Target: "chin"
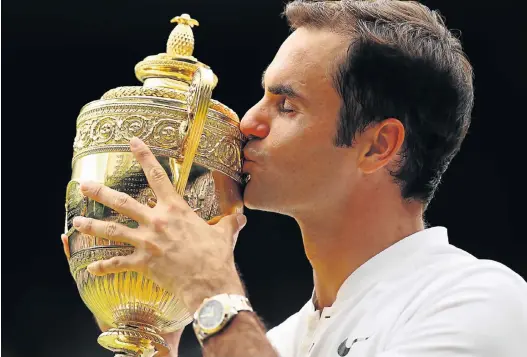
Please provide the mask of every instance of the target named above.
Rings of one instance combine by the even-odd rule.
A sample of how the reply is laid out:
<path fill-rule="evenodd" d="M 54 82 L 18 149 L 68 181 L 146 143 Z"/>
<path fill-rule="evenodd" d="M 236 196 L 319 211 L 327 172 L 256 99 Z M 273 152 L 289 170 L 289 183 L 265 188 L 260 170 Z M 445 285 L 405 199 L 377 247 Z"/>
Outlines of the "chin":
<path fill-rule="evenodd" d="M 244 190 L 243 196 L 244 206 L 252 210 L 256 210 L 277 213 L 284 214 L 288 207 L 287 203 L 282 200 L 284 199 L 279 199 L 280 197 L 284 198 L 285 193 L 270 192 L 270 189 L 262 189 L 258 188 L 255 184 L 257 182 L 249 182 L 246 186 Z"/>
<path fill-rule="evenodd" d="M 263 208 L 262 206 L 264 202 L 262 200 L 261 194 L 258 193 L 254 186 L 254 182 L 250 182 L 244 187 L 243 198 L 244 204 L 247 208 L 255 210 L 262 210 Z"/>

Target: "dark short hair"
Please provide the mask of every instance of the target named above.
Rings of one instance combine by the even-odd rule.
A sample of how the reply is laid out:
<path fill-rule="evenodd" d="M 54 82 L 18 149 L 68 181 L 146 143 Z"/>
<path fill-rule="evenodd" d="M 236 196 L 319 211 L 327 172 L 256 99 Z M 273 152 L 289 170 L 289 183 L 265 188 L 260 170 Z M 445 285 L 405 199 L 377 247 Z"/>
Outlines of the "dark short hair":
<path fill-rule="evenodd" d="M 402 197 L 407 200 L 419 200 L 427 205 L 432 198 L 444 172 L 459 149 L 469 127 L 473 102 L 473 75 L 472 68 L 463 51 L 460 42 L 446 27 L 439 14 L 416 2 L 383 0 L 373 1 L 306 1 L 299 0 L 288 3 L 284 12 L 292 29 L 303 27 L 320 28 L 349 35 L 350 41 L 345 58 L 337 63 L 334 79 L 335 88 L 343 100 L 334 143 L 338 146 L 352 146 L 356 134 L 387 118 L 396 118 L 404 124 L 406 134 L 399 164 L 391 173 L 401 188 Z"/>

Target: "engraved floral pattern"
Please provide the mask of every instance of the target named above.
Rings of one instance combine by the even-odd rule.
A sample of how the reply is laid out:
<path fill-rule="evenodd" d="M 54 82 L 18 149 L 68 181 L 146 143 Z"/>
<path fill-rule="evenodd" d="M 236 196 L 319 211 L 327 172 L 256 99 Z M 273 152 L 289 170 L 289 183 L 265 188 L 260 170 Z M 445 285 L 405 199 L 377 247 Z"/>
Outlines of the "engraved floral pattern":
<path fill-rule="evenodd" d="M 154 129 L 153 138 L 153 142 L 159 146 L 165 148 L 170 148 L 180 146 L 183 138 L 180 135 L 179 127 L 182 125 L 181 121 L 177 121 L 170 119 L 162 119 L 157 122 Z"/>
<path fill-rule="evenodd" d="M 232 167 L 234 170 L 241 171 L 241 161 L 237 158 L 241 156 L 240 148 L 233 143 L 226 140 L 224 140 L 220 143 L 223 144 L 220 150 L 216 150 L 215 153 L 219 161 L 225 165 Z"/>
<path fill-rule="evenodd" d="M 74 143 L 74 161 L 83 156 L 103 152 L 124 152 L 129 151 L 129 140 L 134 136 L 141 138 L 148 145 L 156 155 L 173 157 L 182 160 L 182 152 L 185 136 L 187 132 L 187 111 L 182 108 L 174 108 L 158 107 L 135 103 L 116 104 L 106 105 L 85 108 L 79 116 L 77 126 L 77 133 Z M 196 155 L 195 161 L 208 168 L 221 171 L 241 183 L 241 149 L 246 139 L 240 132 L 236 124 L 218 118 L 219 113 L 210 110 Z"/>
<path fill-rule="evenodd" d="M 128 117 L 127 116 L 124 120 L 120 120 L 120 131 L 119 133 L 124 139 L 129 140 L 133 137 L 139 137 L 141 138 L 146 136 L 148 132 L 150 125 L 148 125 L 148 118 L 138 115 L 133 115 Z"/>
<path fill-rule="evenodd" d="M 104 117 L 103 119 L 93 123 L 93 126 L 91 130 L 91 140 L 98 143 L 104 143 L 110 140 L 114 136 L 115 130 L 116 122 L 115 118 L 111 117 Z"/>

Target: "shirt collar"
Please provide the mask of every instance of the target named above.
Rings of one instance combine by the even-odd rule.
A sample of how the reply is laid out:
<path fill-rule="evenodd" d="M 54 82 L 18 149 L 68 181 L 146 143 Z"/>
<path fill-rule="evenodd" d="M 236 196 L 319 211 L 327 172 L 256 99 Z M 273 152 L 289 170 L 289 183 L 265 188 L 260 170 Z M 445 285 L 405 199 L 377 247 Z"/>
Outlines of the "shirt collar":
<path fill-rule="evenodd" d="M 325 314 L 331 314 L 344 301 L 349 299 L 350 297 L 358 295 L 370 286 L 382 280 L 387 276 L 413 265 L 418 258 L 423 255 L 416 253 L 421 253 L 434 247 L 448 245 L 448 240 L 447 229 L 444 227 L 433 227 L 415 233 L 395 243 L 368 260 L 352 273 L 344 282 L 338 291 L 335 303 L 331 307 L 323 309 Z M 314 311 L 315 291 L 313 291 L 312 297 L 309 303 L 310 310 Z"/>

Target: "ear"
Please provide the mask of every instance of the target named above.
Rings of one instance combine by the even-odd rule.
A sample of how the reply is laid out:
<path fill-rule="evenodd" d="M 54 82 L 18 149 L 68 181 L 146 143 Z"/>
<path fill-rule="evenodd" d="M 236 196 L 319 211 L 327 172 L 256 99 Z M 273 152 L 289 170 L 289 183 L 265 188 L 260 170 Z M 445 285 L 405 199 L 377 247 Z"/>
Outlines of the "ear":
<path fill-rule="evenodd" d="M 362 172 L 367 174 L 372 173 L 383 167 L 393 160 L 398 153 L 404 142 L 405 134 L 405 130 L 403 125 L 398 119 L 392 118 L 388 118 L 367 130 L 367 135 L 364 135 L 363 149 L 359 158 L 359 168 Z"/>

